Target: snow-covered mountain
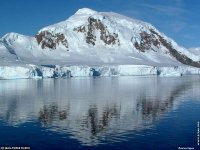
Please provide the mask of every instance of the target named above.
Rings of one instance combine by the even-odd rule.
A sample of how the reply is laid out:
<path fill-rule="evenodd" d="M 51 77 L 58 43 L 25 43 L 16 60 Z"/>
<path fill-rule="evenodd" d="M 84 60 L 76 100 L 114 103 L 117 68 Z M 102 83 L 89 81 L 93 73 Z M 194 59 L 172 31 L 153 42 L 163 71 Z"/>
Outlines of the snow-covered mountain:
<path fill-rule="evenodd" d="M 53 65 L 66 66 L 90 66 L 90 71 L 91 70 L 95 71 L 91 66 L 108 66 L 112 65 L 116 66 L 121 65 L 126 65 L 160 67 L 191 66 L 200 68 L 199 57 L 179 45 L 171 39 L 158 31 L 155 27 L 148 23 L 133 19 L 111 12 L 97 12 L 88 8 L 84 8 L 77 11 L 73 16 L 62 22 L 48 26 L 42 29 L 33 37 L 26 36 L 15 33 L 8 33 L 0 39 L 0 58 L 1 56 L 0 64 L 4 67 L 22 66 L 29 69 L 29 73 L 28 71 L 29 76 L 38 76 L 43 73 L 41 66 L 48 67 L 44 69 L 54 68 L 54 73 L 56 67 Z M 32 72 L 31 67 L 34 71 L 36 66 L 40 66 L 39 71 Z M 1 74 L 0 72 L 0 77 L 4 77 Z"/>
<path fill-rule="evenodd" d="M 199 62 L 200 60 L 200 47 L 195 47 L 197 48 L 190 48 L 189 51 L 193 53 L 195 55 L 199 57 Z"/>

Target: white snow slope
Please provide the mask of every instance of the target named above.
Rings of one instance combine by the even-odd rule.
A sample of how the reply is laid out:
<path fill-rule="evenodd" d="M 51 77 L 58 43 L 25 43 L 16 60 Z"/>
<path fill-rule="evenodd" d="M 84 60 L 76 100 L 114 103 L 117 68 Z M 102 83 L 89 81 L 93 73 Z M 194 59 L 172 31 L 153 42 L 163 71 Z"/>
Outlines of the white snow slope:
<path fill-rule="evenodd" d="M 4 79 L 23 78 L 52 77 L 81 76 L 99 76 L 122 75 L 155 75 L 170 76 L 186 74 L 199 74 L 200 70 L 199 56 L 180 46 L 174 41 L 158 31 L 155 27 L 148 23 L 133 19 L 111 12 L 97 12 L 88 8 L 84 8 L 77 11 L 73 16 L 62 22 L 41 29 L 35 37 L 24 36 L 17 33 L 8 33 L 0 39 L 0 78 Z"/>
<path fill-rule="evenodd" d="M 199 58 L 199 62 L 200 60 L 200 47 L 195 47 L 197 48 L 191 48 L 188 50 Z"/>

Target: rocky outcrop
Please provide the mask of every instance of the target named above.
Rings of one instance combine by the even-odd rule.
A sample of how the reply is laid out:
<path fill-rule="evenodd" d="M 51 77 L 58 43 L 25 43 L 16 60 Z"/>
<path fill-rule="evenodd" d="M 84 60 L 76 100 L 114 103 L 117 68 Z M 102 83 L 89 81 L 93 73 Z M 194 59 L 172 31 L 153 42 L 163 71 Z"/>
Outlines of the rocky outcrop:
<path fill-rule="evenodd" d="M 43 31 L 41 32 L 35 36 L 36 39 L 38 43 L 39 46 L 40 44 L 42 49 L 48 48 L 52 49 L 56 49 L 57 45 L 61 44 L 67 48 L 68 48 L 68 43 L 66 38 L 63 33 L 59 33 L 53 34 L 48 31 Z"/>
<path fill-rule="evenodd" d="M 99 36 L 100 40 L 101 40 L 107 45 L 116 45 L 114 44 L 120 45 L 120 40 L 119 42 L 118 34 L 114 33 L 110 33 L 107 28 L 108 27 L 104 25 L 101 20 L 93 18 L 94 17 L 89 17 L 88 20 L 88 25 L 84 26 L 79 26 L 81 27 L 74 28 L 74 31 L 80 32 L 85 34 L 86 39 L 86 43 L 90 44 L 94 46 L 96 42 L 97 38 L 95 34 L 95 31 L 99 31 L 100 33 L 100 38 Z"/>
<path fill-rule="evenodd" d="M 155 35 L 157 35 L 158 39 L 159 37 L 159 42 L 168 49 L 170 54 L 180 62 L 186 65 L 192 66 L 200 68 L 200 62 L 198 62 L 194 61 L 188 57 L 186 55 L 182 54 L 175 49 L 173 47 L 171 43 L 164 39 L 164 37 L 163 37 L 155 31 L 152 29 L 150 29 L 150 32 Z"/>
<path fill-rule="evenodd" d="M 152 50 L 156 51 L 155 48 L 155 47 L 159 48 L 160 44 L 160 42 L 154 34 L 148 34 L 148 33 L 144 31 L 145 32 L 141 32 L 140 34 L 141 40 L 139 44 L 137 41 L 134 43 L 135 48 L 142 52 L 149 51 L 147 50 Z"/>
<path fill-rule="evenodd" d="M 200 62 L 193 61 L 192 59 L 181 53 L 174 48 L 171 43 L 166 40 L 166 39 L 153 29 L 149 29 L 150 33 L 144 32 L 146 31 L 141 32 L 140 35 L 141 40 L 138 43 L 137 41 L 133 43 L 135 48 L 141 52 L 145 52 L 151 50 L 156 51 L 157 48 L 160 48 L 161 45 L 165 47 L 168 51 L 167 53 L 168 53 L 177 60 L 182 63 L 186 65 L 192 66 L 200 68 Z"/>

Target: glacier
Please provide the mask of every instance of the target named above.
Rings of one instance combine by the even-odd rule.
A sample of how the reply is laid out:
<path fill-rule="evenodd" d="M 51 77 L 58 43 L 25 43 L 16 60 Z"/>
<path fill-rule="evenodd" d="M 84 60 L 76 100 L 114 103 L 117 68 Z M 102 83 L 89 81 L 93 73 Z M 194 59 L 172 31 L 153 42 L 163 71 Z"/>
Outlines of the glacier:
<path fill-rule="evenodd" d="M 164 67 L 158 67 L 139 65 L 129 65 L 107 66 L 57 66 L 59 65 L 51 66 L 42 66 L 30 65 L 31 64 L 24 66 L 6 66 L 0 67 L 0 79 L 28 79 L 53 78 L 60 78 L 81 77 L 86 77 L 107 76 L 146 76 L 150 75 L 162 77 L 189 75 L 199 75 L 200 73 L 200 69 L 198 68 L 187 66 Z"/>

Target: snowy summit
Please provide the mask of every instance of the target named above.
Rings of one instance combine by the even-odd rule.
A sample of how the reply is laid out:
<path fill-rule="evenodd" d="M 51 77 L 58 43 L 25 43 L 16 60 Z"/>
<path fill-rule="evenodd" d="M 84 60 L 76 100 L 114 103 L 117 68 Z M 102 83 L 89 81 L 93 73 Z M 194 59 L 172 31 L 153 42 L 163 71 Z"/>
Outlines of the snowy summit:
<path fill-rule="evenodd" d="M 88 15 L 92 15 L 96 13 L 97 13 L 97 12 L 91 9 L 87 8 L 84 8 L 80 9 L 74 14 L 79 15 L 84 14 L 82 15 L 86 14 Z"/>

